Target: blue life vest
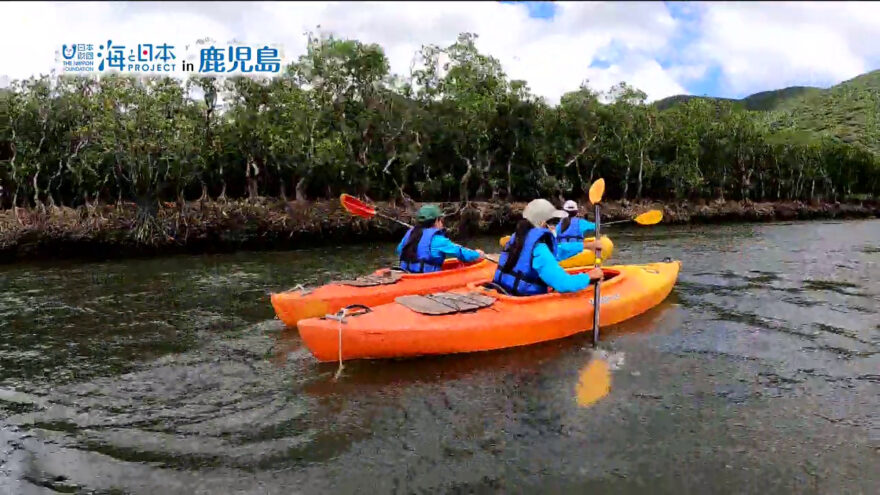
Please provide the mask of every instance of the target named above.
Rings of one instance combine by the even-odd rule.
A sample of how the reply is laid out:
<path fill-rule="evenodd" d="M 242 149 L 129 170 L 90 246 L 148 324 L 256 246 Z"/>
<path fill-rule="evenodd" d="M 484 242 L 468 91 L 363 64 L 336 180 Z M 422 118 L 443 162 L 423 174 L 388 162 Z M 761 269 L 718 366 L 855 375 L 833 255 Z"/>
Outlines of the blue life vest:
<path fill-rule="evenodd" d="M 508 271 L 504 269 L 509 256 L 514 254 L 509 251 L 513 246 L 516 234 L 513 234 L 501 253 L 493 281 L 505 289 L 512 295 L 534 295 L 547 293 L 549 287 L 541 280 L 537 271 L 532 266 L 533 252 L 538 243 L 546 243 L 555 257 L 557 245 L 555 237 L 551 231 L 541 228 L 532 228 L 527 232 L 525 241 L 512 269 Z"/>
<path fill-rule="evenodd" d="M 571 217 L 570 222 L 567 229 L 559 233 L 557 239 L 559 243 L 570 242 L 579 242 L 583 245 L 584 237 L 581 233 L 580 226 L 581 218 L 577 217 Z M 560 227 L 565 220 L 560 223 Z"/>
<path fill-rule="evenodd" d="M 403 240 L 403 247 L 401 251 L 400 266 L 409 273 L 429 273 L 442 270 L 442 267 L 445 260 L 445 256 L 435 257 L 431 256 L 431 243 L 434 236 L 443 234 L 446 232 L 432 227 L 421 229 L 420 238 L 410 240 L 414 228 L 410 229 L 406 234 Z M 417 242 L 416 253 L 415 259 L 405 259 L 407 251 L 407 247 L 410 242 Z"/>

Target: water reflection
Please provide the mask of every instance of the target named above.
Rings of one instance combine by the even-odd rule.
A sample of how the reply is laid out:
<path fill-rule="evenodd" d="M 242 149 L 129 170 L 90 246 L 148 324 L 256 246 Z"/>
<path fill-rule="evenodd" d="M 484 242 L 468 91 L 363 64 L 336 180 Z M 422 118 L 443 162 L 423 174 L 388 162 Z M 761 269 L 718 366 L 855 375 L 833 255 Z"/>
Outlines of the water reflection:
<path fill-rule="evenodd" d="M 609 365 L 604 359 L 597 358 L 590 361 L 579 373 L 579 379 L 575 389 L 577 403 L 584 408 L 591 405 L 607 395 L 611 389 L 611 375 Z"/>

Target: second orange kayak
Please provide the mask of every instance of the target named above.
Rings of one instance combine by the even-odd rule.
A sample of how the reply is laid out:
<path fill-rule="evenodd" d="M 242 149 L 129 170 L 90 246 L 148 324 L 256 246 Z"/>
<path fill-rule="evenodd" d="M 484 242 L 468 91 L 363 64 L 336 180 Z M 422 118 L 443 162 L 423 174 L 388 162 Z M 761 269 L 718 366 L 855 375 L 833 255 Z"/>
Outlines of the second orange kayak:
<path fill-rule="evenodd" d="M 373 306 L 384 304 L 392 301 L 398 296 L 414 294 L 424 294 L 461 287 L 473 282 L 488 280 L 494 275 L 496 264 L 483 260 L 467 264 L 454 259 L 450 259 L 445 261 L 443 271 L 423 274 L 414 274 L 402 273 L 396 282 L 384 285 L 364 286 L 354 286 L 341 283 L 331 283 L 312 290 L 303 289 L 271 294 L 271 302 L 278 317 L 289 327 L 296 327 L 299 320 L 332 314 L 349 305 L 358 304 Z M 372 275 L 381 277 L 389 274 L 391 270 L 386 268 L 375 271 Z"/>

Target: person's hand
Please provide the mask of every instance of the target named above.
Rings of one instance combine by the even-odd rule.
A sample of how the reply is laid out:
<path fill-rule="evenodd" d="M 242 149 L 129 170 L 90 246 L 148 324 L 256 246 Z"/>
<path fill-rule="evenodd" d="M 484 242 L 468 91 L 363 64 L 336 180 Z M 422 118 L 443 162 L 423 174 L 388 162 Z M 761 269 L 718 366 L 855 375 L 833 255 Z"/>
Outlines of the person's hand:
<path fill-rule="evenodd" d="M 482 257 L 485 257 L 485 253 L 484 251 L 480 249 L 476 249 L 475 251 Z"/>
<path fill-rule="evenodd" d="M 596 267 L 598 268 L 594 268 L 587 272 L 591 279 L 592 280 L 602 280 L 604 277 L 604 273 L 601 268 Z"/>

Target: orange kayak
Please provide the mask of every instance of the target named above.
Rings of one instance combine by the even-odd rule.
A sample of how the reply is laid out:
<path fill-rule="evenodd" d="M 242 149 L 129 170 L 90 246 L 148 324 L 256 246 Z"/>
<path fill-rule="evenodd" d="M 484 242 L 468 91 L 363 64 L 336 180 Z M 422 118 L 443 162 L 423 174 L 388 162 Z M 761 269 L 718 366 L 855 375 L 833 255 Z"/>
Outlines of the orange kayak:
<path fill-rule="evenodd" d="M 376 306 L 394 301 L 395 297 L 412 294 L 425 294 L 462 287 L 469 283 L 487 280 L 494 275 L 496 264 L 483 260 L 468 264 L 449 258 L 445 263 L 442 271 L 423 274 L 413 274 L 403 273 L 397 282 L 390 284 L 360 287 L 339 283 L 331 283 L 312 290 L 295 290 L 271 294 L 271 302 L 278 317 L 289 327 L 295 327 L 300 320 L 332 314 L 351 304 L 361 304 L 369 306 Z M 372 275 L 381 277 L 391 272 L 390 268 L 376 270 Z"/>
<path fill-rule="evenodd" d="M 482 286 L 482 282 L 475 282 L 449 292 L 457 294 L 477 294 L 495 299 L 490 306 L 454 314 L 432 315 L 420 313 L 396 301 L 347 316 L 344 323 L 328 318 L 310 318 L 299 322 L 299 333 L 306 346 L 319 361 L 349 360 L 354 359 L 392 358 L 484 351 L 527 345 L 561 338 L 592 329 L 594 286 L 579 292 L 562 294 L 553 292 L 539 296 L 511 297 Z M 603 267 L 607 279 L 602 282 L 600 324 L 606 326 L 621 322 L 645 312 L 663 301 L 672 290 L 680 269 L 680 261 L 639 265 L 623 265 Z M 581 272 L 588 268 L 566 270 L 571 273 Z"/>

